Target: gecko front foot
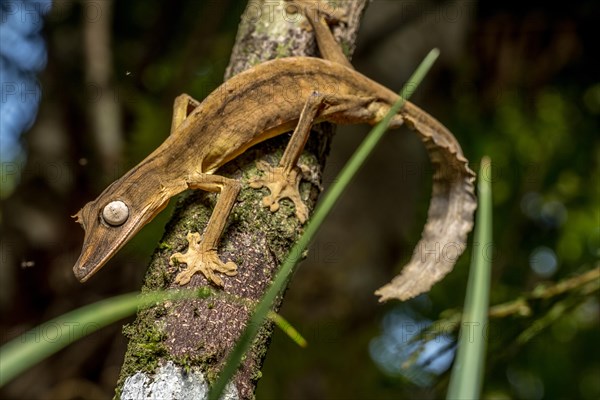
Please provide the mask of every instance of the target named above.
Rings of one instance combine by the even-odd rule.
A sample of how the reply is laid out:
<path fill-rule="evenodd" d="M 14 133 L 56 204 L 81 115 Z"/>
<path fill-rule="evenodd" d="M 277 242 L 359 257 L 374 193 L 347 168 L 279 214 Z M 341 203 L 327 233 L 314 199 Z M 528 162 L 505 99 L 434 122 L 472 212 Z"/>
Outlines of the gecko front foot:
<path fill-rule="evenodd" d="M 237 274 L 237 267 L 235 263 L 231 262 L 224 263 L 219 259 L 216 249 L 208 249 L 204 248 L 200 234 L 196 232 L 188 234 L 186 238 L 189 244 L 188 250 L 184 253 L 179 252 L 171 256 L 169 264 L 172 265 L 174 261 L 187 264 L 187 267 L 178 274 L 175 279 L 175 283 L 182 285 L 187 284 L 195 273 L 200 272 L 211 282 L 219 286 L 223 286 L 223 280 L 213 272 L 223 273 L 229 276 L 233 276 Z"/>
<path fill-rule="evenodd" d="M 294 203 L 297 217 L 302 224 L 308 219 L 308 209 L 301 199 L 299 188 L 302 173 L 298 167 L 293 168 L 287 172 L 285 168 L 279 166 L 275 167 L 260 159 L 257 163 L 257 168 L 264 172 L 265 176 L 261 178 L 257 178 L 249 182 L 251 187 L 256 189 L 266 187 L 270 190 L 270 195 L 264 197 L 262 202 L 263 206 L 269 207 L 272 212 L 279 210 L 279 201 L 285 198 L 289 198 Z"/>

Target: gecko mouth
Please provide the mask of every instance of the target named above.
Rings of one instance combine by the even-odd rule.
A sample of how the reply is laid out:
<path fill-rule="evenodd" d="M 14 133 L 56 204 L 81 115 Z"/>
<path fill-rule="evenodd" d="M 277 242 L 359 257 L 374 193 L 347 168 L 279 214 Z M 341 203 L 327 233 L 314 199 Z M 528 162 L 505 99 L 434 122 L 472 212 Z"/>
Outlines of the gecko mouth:
<path fill-rule="evenodd" d="M 92 241 L 85 237 L 82 253 L 73 268 L 74 276 L 81 282 L 85 282 L 106 264 L 111 257 L 122 247 L 135 232 L 131 231 L 119 238 L 110 237 L 98 238 Z"/>
<path fill-rule="evenodd" d="M 74 276 L 81 282 L 85 282 L 93 275 L 104 266 L 110 257 L 110 254 L 108 254 L 103 257 L 98 258 L 94 248 L 91 246 L 87 246 L 86 249 L 80 256 L 73 268 Z"/>

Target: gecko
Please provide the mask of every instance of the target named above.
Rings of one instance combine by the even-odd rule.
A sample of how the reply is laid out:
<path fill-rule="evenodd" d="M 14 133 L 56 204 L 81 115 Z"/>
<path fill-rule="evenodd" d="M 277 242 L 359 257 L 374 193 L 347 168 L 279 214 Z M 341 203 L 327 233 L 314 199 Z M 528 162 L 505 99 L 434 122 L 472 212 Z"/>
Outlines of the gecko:
<path fill-rule="evenodd" d="M 218 244 L 242 185 L 241 181 L 216 174 L 218 169 L 256 144 L 291 131 L 292 135 L 279 163 L 274 166 L 264 161 L 257 161 L 257 167 L 265 173 L 248 184 L 253 188 L 267 187 L 269 194 L 262 199 L 262 205 L 277 213 L 281 199 L 289 199 L 294 203 L 296 217 L 303 224 L 309 217 L 309 212 L 298 191 L 303 174 L 297 163 L 313 124 L 326 121 L 336 124 L 378 124 L 399 97 L 396 93 L 356 71 L 344 55 L 330 30 L 331 14 L 322 8 L 315 12 L 308 12 L 305 0 L 294 0 L 312 27 L 322 58 L 306 57 L 282 58 L 261 63 L 229 79 L 201 102 L 184 93 L 175 99 L 170 134 L 160 146 L 122 177 L 111 184 L 94 200 L 88 203 L 74 216 L 85 232 L 82 251 L 73 269 L 76 277 L 83 282 L 95 273 L 145 225 L 164 209 L 171 198 L 188 189 L 201 190 L 218 193 L 217 201 L 204 233 L 192 232 L 187 234 L 188 250 L 170 255 L 170 265 L 187 265 L 175 277 L 175 284 L 186 285 L 197 272 L 217 286 L 223 286 L 223 276 L 235 276 L 238 267 L 234 262 L 221 260 L 218 253 Z M 406 101 L 402 109 L 392 119 L 389 129 L 407 126 L 421 137 L 434 170 L 432 197 L 424 230 L 411 259 L 398 276 L 375 292 L 382 301 L 393 299 L 405 300 L 427 291 L 452 270 L 456 258 L 442 257 L 439 253 L 440 244 L 450 244 L 461 253 L 466 246 L 466 238 L 473 225 L 473 216 L 476 205 L 472 172 L 457 140 L 447 128 L 413 103 Z"/>

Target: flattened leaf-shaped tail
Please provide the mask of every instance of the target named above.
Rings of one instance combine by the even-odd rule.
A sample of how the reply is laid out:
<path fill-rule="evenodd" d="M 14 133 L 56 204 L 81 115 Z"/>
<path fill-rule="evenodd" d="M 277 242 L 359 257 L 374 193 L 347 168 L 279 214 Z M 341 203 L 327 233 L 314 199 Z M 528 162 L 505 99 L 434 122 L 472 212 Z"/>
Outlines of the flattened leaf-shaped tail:
<path fill-rule="evenodd" d="M 455 263 L 466 247 L 467 237 L 473 226 L 474 214 L 477 205 L 474 186 L 475 174 L 468 166 L 468 161 L 464 156 L 457 140 L 445 127 L 432 117 L 412 104 L 407 102 L 401 113 L 404 123 L 419 134 L 424 143 L 434 170 L 432 196 L 428 214 L 428 218 L 421 237 L 409 262 L 398 276 L 375 292 L 381 302 L 393 299 L 407 300 L 430 290 L 433 285 L 445 277 L 453 268 Z"/>

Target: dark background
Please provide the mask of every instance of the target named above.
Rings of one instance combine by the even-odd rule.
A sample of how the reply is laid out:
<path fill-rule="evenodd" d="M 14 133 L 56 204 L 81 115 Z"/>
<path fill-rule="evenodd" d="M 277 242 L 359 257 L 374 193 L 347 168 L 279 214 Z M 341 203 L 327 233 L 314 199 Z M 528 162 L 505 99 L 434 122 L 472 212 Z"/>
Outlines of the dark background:
<path fill-rule="evenodd" d="M 509 302 L 540 288 L 598 267 L 600 252 L 600 147 L 599 140 L 600 86 L 595 59 L 598 13 L 596 1 L 537 4 L 523 1 L 450 2 L 374 1 L 366 11 L 353 63 L 360 72 L 397 91 L 430 48 L 439 47 L 442 55 L 413 100 L 451 129 L 475 170 L 484 154 L 493 161 L 494 231 L 492 305 Z M 140 288 L 147 263 L 173 208 L 166 209 L 87 284 L 76 282 L 71 269 L 80 252 L 84 232 L 69 217 L 162 142 L 169 131 L 172 100 L 183 91 L 200 100 L 221 82 L 245 1 L 130 1 L 55 2 L 43 28 L 48 47 L 48 65 L 39 78 L 44 91 L 36 124 L 22 138 L 24 153 L 20 158 L 2 161 L 2 224 L 0 302 L 3 342 L 54 317 L 85 304 Z M 281 313 L 310 341 L 308 349 L 300 349 L 277 330 L 257 390 L 258 398 L 432 398 L 445 396 L 455 335 L 451 329 L 431 346 L 428 355 L 402 370 L 406 357 L 406 334 L 439 319 L 442 325 L 463 305 L 469 254 L 462 256 L 454 271 L 429 294 L 407 303 L 378 304 L 372 291 L 390 280 L 408 258 L 422 230 L 432 181 L 426 155 L 418 139 L 408 131 L 390 132 L 333 211 L 294 278 Z M 576 290 L 532 303 L 531 315 L 512 314 L 491 320 L 483 393 L 486 398 L 509 399 L 573 398 L 594 399 L 600 397 L 599 320 L 598 287 L 583 295 Z M 31 369 L 2 390 L 2 398 L 111 398 L 126 344 L 117 323 L 82 340 Z M 326 188 L 363 138 L 365 128 L 340 128 L 332 146 L 324 181 Z"/>

